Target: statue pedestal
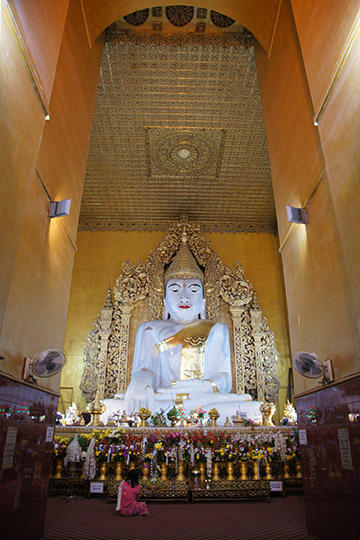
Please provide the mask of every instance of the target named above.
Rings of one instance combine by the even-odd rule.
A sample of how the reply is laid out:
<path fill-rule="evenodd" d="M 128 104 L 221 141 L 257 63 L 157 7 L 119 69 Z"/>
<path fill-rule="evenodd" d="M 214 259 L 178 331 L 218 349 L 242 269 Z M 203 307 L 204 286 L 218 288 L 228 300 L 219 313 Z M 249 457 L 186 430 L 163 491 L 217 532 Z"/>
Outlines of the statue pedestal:
<path fill-rule="evenodd" d="M 256 425 L 262 425 L 261 403 L 256 401 L 252 401 L 250 395 L 244 399 L 244 394 L 238 396 L 237 394 L 216 393 L 190 393 L 188 399 L 183 400 L 183 407 L 187 418 L 193 411 L 202 408 L 209 413 L 215 408 L 219 415 L 213 418 L 213 423 L 218 426 L 224 426 L 228 418 L 236 417 L 240 410 L 242 416 Z M 101 415 L 101 419 L 104 425 L 107 424 L 109 417 L 123 411 L 125 408 L 124 394 L 117 394 L 113 399 L 105 399 L 103 402 L 106 407 L 105 412 Z M 170 410 L 173 406 L 177 394 L 160 395 L 156 396 L 154 408 L 151 412 L 153 414 L 162 410 Z"/>

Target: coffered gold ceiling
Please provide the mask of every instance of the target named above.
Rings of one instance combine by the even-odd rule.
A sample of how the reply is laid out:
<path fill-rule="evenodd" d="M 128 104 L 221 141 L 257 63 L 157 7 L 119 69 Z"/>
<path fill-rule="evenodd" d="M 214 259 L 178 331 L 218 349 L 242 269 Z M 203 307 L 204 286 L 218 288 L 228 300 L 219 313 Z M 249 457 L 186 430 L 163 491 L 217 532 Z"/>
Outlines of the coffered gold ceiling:
<path fill-rule="evenodd" d="M 165 230 L 169 223 L 185 213 L 191 221 L 201 222 L 204 231 L 276 232 L 276 220 L 266 139 L 257 79 L 252 35 L 238 23 L 204 8 L 187 8 L 177 12 L 175 5 L 171 10 L 161 7 L 140 12 L 120 20 L 107 30 L 101 67 L 79 224 L 79 230 Z"/>

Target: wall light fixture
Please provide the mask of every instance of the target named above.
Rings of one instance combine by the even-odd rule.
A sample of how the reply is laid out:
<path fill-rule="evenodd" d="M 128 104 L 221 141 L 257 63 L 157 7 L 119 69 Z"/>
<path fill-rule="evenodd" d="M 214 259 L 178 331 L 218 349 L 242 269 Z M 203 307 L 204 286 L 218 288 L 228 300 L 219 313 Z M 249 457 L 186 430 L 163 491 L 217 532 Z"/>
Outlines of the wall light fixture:
<path fill-rule="evenodd" d="M 298 208 L 290 206 L 286 206 L 287 216 L 289 222 L 301 224 L 307 224 L 308 222 L 308 218 L 307 213 L 305 208 Z"/>
<path fill-rule="evenodd" d="M 53 201 L 49 203 L 49 207 L 48 216 L 51 218 L 64 216 L 69 215 L 70 211 L 71 199 L 65 199 L 67 200 L 57 201 Z"/>

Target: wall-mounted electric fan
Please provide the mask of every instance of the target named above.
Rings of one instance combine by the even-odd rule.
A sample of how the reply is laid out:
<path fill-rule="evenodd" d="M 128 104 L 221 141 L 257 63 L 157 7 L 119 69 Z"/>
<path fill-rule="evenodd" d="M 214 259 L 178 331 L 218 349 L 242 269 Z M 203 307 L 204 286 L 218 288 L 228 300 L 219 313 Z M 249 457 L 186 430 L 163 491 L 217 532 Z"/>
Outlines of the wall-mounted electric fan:
<path fill-rule="evenodd" d="M 333 377 L 331 361 L 329 358 L 326 362 L 322 362 L 316 354 L 304 351 L 300 351 L 295 353 L 292 359 L 294 368 L 300 374 L 305 377 L 314 379 L 318 378 L 323 377 L 322 381 L 323 385 L 333 381 Z"/>
<path fill-rule="evenodd" d="M 59 373 L 65 364 L 65 356 L 63 352 L 55 349 L 48 349 L 35 356 L 35 359 L 27 358 L 25 360 L 23 375 L 24 379 L 34 382 L 34 377 L 47 378 Z"/>

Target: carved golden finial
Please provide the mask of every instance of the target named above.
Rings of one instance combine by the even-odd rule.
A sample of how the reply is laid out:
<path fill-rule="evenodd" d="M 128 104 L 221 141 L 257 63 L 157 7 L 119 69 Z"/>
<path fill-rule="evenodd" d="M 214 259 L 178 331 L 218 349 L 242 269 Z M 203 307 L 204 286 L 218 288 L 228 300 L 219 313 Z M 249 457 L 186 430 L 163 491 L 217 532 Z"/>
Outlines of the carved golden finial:
<path fill-rule="evenodd" d="M 186 224 L 184 224 L 180 247 L 165 273 L 165 284 L 171 279 L 199 279 L 203 284 L 204 278 L 203 273 L 196 261 L 189 248 L 186 230 Z"/>
<path fill-rule="evenodd" d="M 111 290 L 110 285 L 108 288 L 107 297 L 104 306 L 105 309 L 112 309 L 113 305 L 112 301 Z"/>
<path fill-rule="evenodd" d="M 253 310 L 260 310 L 257 297 L 256 290 L 254 290 L 253 293 L 253 297 L 251 306 Z"/>

